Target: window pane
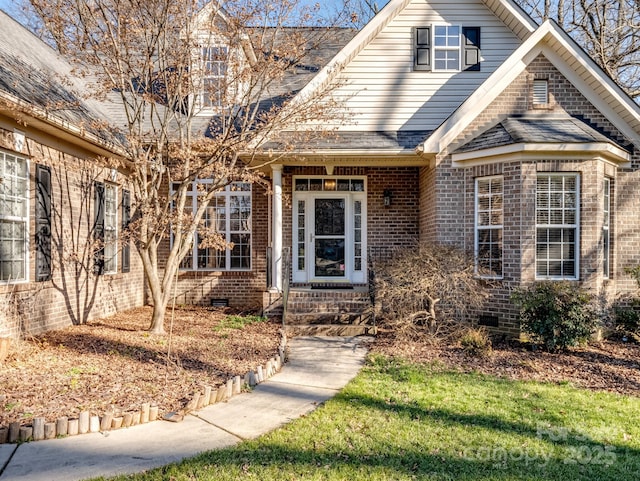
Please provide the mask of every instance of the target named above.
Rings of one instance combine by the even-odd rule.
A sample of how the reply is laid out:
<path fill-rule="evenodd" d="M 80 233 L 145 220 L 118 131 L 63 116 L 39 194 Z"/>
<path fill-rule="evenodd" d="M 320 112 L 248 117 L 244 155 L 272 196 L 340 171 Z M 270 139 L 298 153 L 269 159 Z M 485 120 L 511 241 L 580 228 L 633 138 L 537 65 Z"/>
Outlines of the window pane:
<path fill-rule="evenodd" d="M 565 278 L 576 278 L 577 254 L 576 242 L 577 238 L 578 206 L 577 176 L 573 174 L 540 174 L 537 179 L 536 208 L 537 233 L 536 240 L 536 273 L 538 277 Z"/>
<path fill-rule="evenodd" d="M 28 164 L 27 159 L 0 152 L 0 281 L 26 280 L 26 244 L 28 236 Z"/>
<path fill-rule="evenodd" d="M 490 177 L 476 179 L 476 270 L 479 275 L 489 277 L 502 277 L 502 252 L 503 248 L 502 237 L 503 207 L 503 177 Z"/>
<path fill-rule="evenodd" d="M 197 232 L 194 238 L 194 246 L 197 253 L 197 262 L 194 264 L 191 254 L 187 255 L 181 264 L 181 268 L 186 269 L 220 270 L 241 269 L 249 269 L 251 265 L 250 259 L 251 241 L 251 183 L 237 182 L 226 187 L 215 195 L 205 212 L 201 226 L 208 230 L 212 229 L 221 236 L 223 241 L 228 244 L 235 244 L 231 247 L 218 249 L 200 246 L 201 240 Z M 193 189 L 202 191 L 206 185 L 211 185 L 211 182 L 199 181 Z M 188 201 L 190 212 L 192 202 Z"/>

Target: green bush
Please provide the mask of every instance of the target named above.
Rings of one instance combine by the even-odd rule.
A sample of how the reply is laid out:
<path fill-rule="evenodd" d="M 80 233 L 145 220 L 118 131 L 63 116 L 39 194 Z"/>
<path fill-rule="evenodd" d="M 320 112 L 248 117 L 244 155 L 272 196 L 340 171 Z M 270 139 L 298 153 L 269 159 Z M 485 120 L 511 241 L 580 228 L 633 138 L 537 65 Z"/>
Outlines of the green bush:
<path fill-rule="evenodd" d="M 640 300 L 633 298 L 628 304 L 618 305 L 614 306 L 615 323 L 616 329 L 626 332 L 635 333 L 640 332 Z"/>
<path fill-rule="evenodd" d="M 534 340 L 542 343 L 549 351 L 562 350 L 586 341 L 598 326 L 599 321 L 591 305 L 591 296 L 582 289 L 566 282 L 558 282 L 547 281 L 535 283 L 531 287 L 518 289 L 512 294 L 511 299 L 520 309 L 521 329 L 532 336 Z"/>

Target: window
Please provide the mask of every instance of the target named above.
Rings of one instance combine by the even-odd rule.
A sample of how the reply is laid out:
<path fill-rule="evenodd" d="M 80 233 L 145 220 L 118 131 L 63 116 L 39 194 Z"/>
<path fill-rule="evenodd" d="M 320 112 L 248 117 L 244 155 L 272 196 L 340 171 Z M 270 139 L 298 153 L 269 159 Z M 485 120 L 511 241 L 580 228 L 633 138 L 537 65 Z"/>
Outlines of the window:
<path fill-rule="evenodd" d="M 602 232 L 603 246 L 603 277 L 608 280 L 610 276 L 610 225 L 611 203 L 611 183 L 609 178 L 605 178 L 603 182 L 603 207 L 604 215 Z"/>
<path fill-rule="evenodd" d="M 533 81 L 533 102 L 534 106 L 545 106 L 549 103 L 548 90 L 548 80 L 544 79 L 537 79 Z"/>
<path fill-rule="evenodd" d="M 200 235 L 196 232 L 192 252 L 183 259 L 181 267 L 185 269 L 198 270 L 249 270 L 251 266 L 251 183 L 234 182 L 222 191 L 217 193 L 207 208 L 203 218 L 203 229 L 212 229 L 222 236 L 223 240 L 232 247 L 223 250 L 201 245 Z M 206 184 L 206 181 L 200 181 L 193 184 L 192 190 L 188 194 L 192 202 L 187 209 L 193 211 L 197 210 L 198 183 Z"/>
<path fill-rule="evenodd" d="M 543 279 L 578 279 L 578 238 L 579 208 L 578 203 L 579 197 L 578 174 L 541 174 L 537 176 L 536 205 L 536 277 Z"/>
<path fill-rule="evenodd" d="M 204 108 L 213 108 L 223 106 L 223 98 L 226 91 L 226 78 L 228 66 L 228 48 L 220 46 L 210 46 L 206 47 L 202 47 L 203 76 L 202 85 L 201 106 Z"/>
<path fill-rule="evenodd" d="M 482 277 L 493 278 L 502 278 L 503 240 L 503 176 L 476 178 L 475 204 L 476 242 L 475 246 L 476 262 L 476 273 Z"/>
<path fill-rule="evenodd" d="M 480 52 L 480 27 L 462 27 L 458 25 L 434 25 L 426 27 L 418 27 L 414 29 L 414 70 L 431 71 L 479 71 L 481 59 Z"/>
<path fill-rule="evenodd" d="M 460 70 L 460 27 L 449 25 L 435 25 L 434 30 L 433 48 L 434 58 L 433 69 L 436 71 L 456 71 Z"/>
<path fill-rule="evenodd" d="M 117 245 L 118 241 L 117 234 L 117 187 L 113 184 L 98 182 L 94 182 L 94 227 L 93 229 L 96 246 L 94 253 L 94 273 L 98 275 L 107 274 L 111 274 L 117 272 Z"/>
<path fill-rule="evenodd" d="M 28 272 L 27 266 L 28 256 L 28 227 L 29 197 L 28 180 L 29 172 L 27 159 L 6 153 L 0 152 L 0 280 L 5 282 L 27 280 Z"/>

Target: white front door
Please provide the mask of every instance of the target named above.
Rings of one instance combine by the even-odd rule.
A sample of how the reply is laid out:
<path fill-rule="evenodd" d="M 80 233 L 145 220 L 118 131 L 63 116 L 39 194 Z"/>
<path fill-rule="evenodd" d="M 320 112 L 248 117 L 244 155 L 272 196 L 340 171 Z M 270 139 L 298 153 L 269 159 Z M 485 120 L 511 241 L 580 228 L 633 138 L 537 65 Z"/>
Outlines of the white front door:
<path fill-rule="evenodd" d="M 362 191 L 357 192 L 345 191 L 325 191 L 312 192 L 306 191 L 294 191 L 293 220 L 293 282 L 329 282 L 364 283 L 366 278 L 366 208 L 366 194 Z"/>

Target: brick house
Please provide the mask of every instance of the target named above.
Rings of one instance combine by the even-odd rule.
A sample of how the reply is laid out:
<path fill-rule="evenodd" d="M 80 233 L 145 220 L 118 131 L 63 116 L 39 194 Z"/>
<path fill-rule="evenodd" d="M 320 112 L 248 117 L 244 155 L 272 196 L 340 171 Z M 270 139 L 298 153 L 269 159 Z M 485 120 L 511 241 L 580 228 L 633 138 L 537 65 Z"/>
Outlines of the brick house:
<path fill-rule="evenodd" d="M 127 219 L 130 198 L 125 175 L 109 168 L 99 159 L 117 155 L 116 145 L 106 132 L 90 127 L 94 120 L 109 119 L 104 109 L 98 102 L 83 99 L 79 94 L 83 86 L 72 74 L 71 66 L 53 50 L 4 13 L 0 13 L 0 336 L 16 337 L 83 322 L 144 304 L 142 269 L 133 249 L 118 240 L 118 233 Z"/>
<path fill-rule="evenodd" d="M 332 83 L 347 115 L 326 123 L 332 134 L 311 143 L 299 143 L 295 152 L 264 168 L 274 194 L 266 196 L 259 186 L 238 186 L 220 193 L 220 205 L 234 206 L 250 223 L 240 232 L 225 217 L 225 233 L 236 246 L 225 253 L 194 247 L 178 281 L 178 303 L 209 305 L 220 301 L 234 306 L 266 308 L 279 304 L 287 273 L 291 286 L 290 311 L 356 311 L 366 306 L 370 258 L 375 252 L 411 245 L 416 241 L 454 244 L 475 253 L 477 276 L 497 281 L 489 302 L 475 320 L 509 334 L 518 334 L 517 314 L 507 298 L 512 288 L 537 279 L 570 280 L 611 298 L 636 288 L 623 269 L 640 263 L 637 183 L 640 179 L 640 108 L 552 21 L 538 26 L 510 0 L 393 0 L 355 36 L 345 32 L 340 41 L 327 47 L 318 62 L 327 64 L 318 72 L 302 71 L 288 87 L 301 97 Z M 109 149 L 103 142 L 91 143 L 87 133 L 74 135 L 42 125 L 50 144 L 46 156 L 38 154 L 47 143 L 34 122 L 24 133 L 26 148 L 18 149 L 18 120 L 3 108 L 2 154 L 26 159 L 32 186 L 25 198 L 31 204 L 22 224 L 28 227 L 22 284 L 12 275 L 0 278 L 5 295 L 33 294 L 41 297 L 51 311 L 32 314 L 31 325 L 9 327 L 9 334 L 59 326 L 72 320 L 62 307 L 69 294 L 54 286 L 59 270 L 53 269 L 52 278 L 38 283 L 37 198 L 38 164 L 49 165 L 49 157 L 62 157 L 74 166 L 96 164 L 91 161 Z M 132 250 L 124 273 L 122 261 L 105 276 L 90 275 L 94 300 L 86 313 L 88 319 L 144 303 L 143 278 Z M 112 199 L 110 219 L 117 226 L 126 215 L 126 176 L 100 168 L 90 183 L 104 184 L 102 197 Z M 265 145 L 265 151 L 278 152 L 282 137 L 295 134 L 282 131 Z M 69 204 L 85 214 L 89 212 L 80 197 Z M 60 188 L 52 181 L 53 200 Z M 81 154 L 74 143 L 82 142 Z"/>

